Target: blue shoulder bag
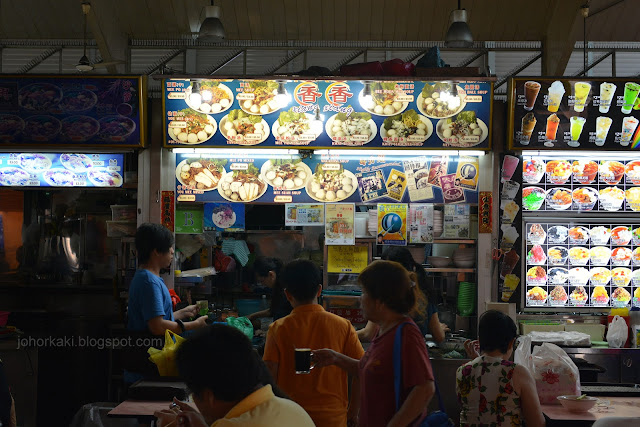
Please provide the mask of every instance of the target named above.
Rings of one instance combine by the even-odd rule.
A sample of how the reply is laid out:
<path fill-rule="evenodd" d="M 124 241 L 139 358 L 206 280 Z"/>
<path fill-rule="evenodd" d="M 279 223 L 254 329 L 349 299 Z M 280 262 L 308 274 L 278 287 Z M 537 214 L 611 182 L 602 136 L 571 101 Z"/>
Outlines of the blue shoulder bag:
<path fill-rule="evenodd" d="M 409 323 L 403 322 L 397 329 L 394 337 L 393 358 L 394 380 L 394 384 L 396 404 L 396 412 L 400 409 L 401 405 L 400 398 L 400 393 L 402 384 L 402 328 Z M 439 411 L 435 411 L 430 414 L 421 422 L 420 427 L 451 427 L 455 425 L 446 413 L 437 382 L 434 375 L 434 382 L 436 394 L 439 404 Z"/>

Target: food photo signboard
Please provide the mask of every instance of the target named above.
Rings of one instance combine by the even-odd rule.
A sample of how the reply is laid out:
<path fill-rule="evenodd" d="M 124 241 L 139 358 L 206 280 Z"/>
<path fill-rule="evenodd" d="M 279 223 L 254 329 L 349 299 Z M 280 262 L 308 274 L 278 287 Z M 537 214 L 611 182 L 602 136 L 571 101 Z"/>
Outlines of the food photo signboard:
<path fill-rule="evenodd" d="M 378 155 L 369 157 L 337 154 L 316 155 L 303 159 L 298 155 L 261 153 L 256 151 L 232 156 L 225 154 L 176 154 L 176 194 L 178 202 L 334 203 L 338 202 L 373 203 L 478 203 L 478 193 L 476 189 L 462 186 L 463 182 L 457 178 L 457 170 L 468 176 L 477 177 L 479 173 L 477 157 L 465 156 L 424 156 Z M 442 177 L 450 177 L 443 182 Z"/>
<path fill-rule="evenodd" d="M 0 153 L 0 186 L 9 187 L 121 187 L 123 183 L 123 172 L 124 154 L 45 153 L 28 153 Z"/>
<path fill-rule="evenodd" d="M 30 76 L 1 76 L 0 81 L 0 146 L 13 145 L 40 147 L 81 146 L 119 147 L 123 148 L 142 147 L 145 142 L 145 92 L 146 84 L 143 76 Z"/>
<path fill-rule="evenodd" d="M 562 149 L 609 150 L 634 150 L 640 148 L 640 129 L 638 125 L 640 118 L 640 80 L 613 78 L 602 79 L 558 78 L 515 78 L 510 81 L 509 96 L 509 148 L 516 150 Z"/>
<path fill-rule="evenodd" d="M 165 147 L 185 146 L 191 147 L 322 148 L 402 148 L 490 150 L 493 82 L 488 80 L 434 81 L 310 80 L 225 80 L 195 79 L 167 79 L 164 83 L 164 109 Z"/>

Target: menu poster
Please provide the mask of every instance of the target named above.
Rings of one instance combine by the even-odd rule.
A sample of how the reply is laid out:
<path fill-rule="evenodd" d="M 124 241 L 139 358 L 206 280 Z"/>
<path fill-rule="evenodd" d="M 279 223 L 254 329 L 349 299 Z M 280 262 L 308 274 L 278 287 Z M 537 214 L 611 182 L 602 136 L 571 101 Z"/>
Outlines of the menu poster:
<path fill-rule="evenodd" d="M 640 117 L 640 80 L 617 78 L 598 79 L 592 78 L 581 79 L 577 78 L 569 79 L 516 78 L 511 81 L 509 106 L 509 148 L 520 150 L 559 149 L 614 150 L 630 150 L 640 148 L 640 129 L 638 125 Z"/>
<path fill-rule="evenodd" d="M 164 104 L 165 146 L 292 148 L 370 148 L 471 149 L 490 150 L 491 109 L 493 97 L 493 83 L 488 81 L 444 81 L 298 80 L 212 79 L 194 78 L 190 79 L 167 79 L 164 83 Z"/>
<path fill-rule="evenodd" d="M 0 153 L 0 186 L 15 187 L 121 187 L 123 183 L 123 174 L 124 154 L 112 154 L 46 153 Z"/>
<path fill-rule="evenodd" d="M 441 186 L 440 181 L 440 177 L 446 175 L 448 170 L 449 156 L 437 156 L 432 158 L 430 165 L 428 179 L 428 183 L 435 186 Z"/>
<path fill-rule="evenodd" d="M 456 174 L 456 181 L 459 187 L 467 189 L 476 190 L 478 185 L 479 167 L 479 161 L 478 157 L 461 156 L 458 163 Z"/>
<path fill-rule="evenodd" d="M 368 264 L 368 247 L 364 245 L 356 245 L 352 246 L 328 246 L 327 271 L 329 273 L 352 273 L 359 274 Z"/>
<path fill-rule="evenodd" d="M 40 146 L 55 147 L 68 146 L 141 147 L 145 141 L 144 99 L 143 92 L 146 84 L 142 76 L 1 76 L 0 84 L 0 145 Z"/>
<path fill-rule="evenodd" d="M 464 202 L 465 198 L 464 191 L 459 187 L 460 181 L 455 174 L 448 174 L 440 177 L 440 181 L 442 190 L 444 197 L 444 204 L 453 203 L 457 203 Z"/>
<path fill-rule="evenodd" d="M 432 243 L 434 238 L 433 232 L 434 214 L 434 204 L 419 204 L 411 203 L 409 206 L 409 217 L 408 221 L 409 225 L 409 243 L 413 244 Z"/>
<path fill-rule="evenodd" d="M 203 234 L 204 213 L 201 205 L 179 205 L 175 212 L 176 219 L 175 226 L 175 234 Z"/>
<path fill-rule="evenodd" d="M 327 203 L 325 206 L 325 245 L 355 245 L 355 230 L 354 226 L 355 208 L 355 203 Z"/>
<path fill-rule="evenodd" d="M 241 231 L 245 231 L 245 208 L 244 204 L 226 203 L 204 203 L 204 226 L 206 231 L 214 230 L 232 232 Z"/>
<path fill-rule="evenodd" d="M 406 246 L 407 242 L 407 218 L 408 204 L 377 204 L 378 214 L 378 224 L 377 243 L 381 245 L 389 245 Z"/>
<path fill-rule="evenodd" d="M 285 206 L 285 226 L 324 226 L 324 204 L 303 204 L 287 203 Z"/>
<path fill-rule="evenodd" d="M 293 203 L 395 203 L 419 202 L 424 203 L 478 203 L 478 191 L 457 186 L 458 156 L 452 156 L 443 161 L 442 157 L 390 155 L 383 154 L 367 157 L 332 153 L 328 155 L 315 155 L 301 160 L 300 155 L 262 153 L 255 149 L 249 152 L 229 154 L 222 153 L 176 154 L 176 194 L 178 202 L 221 202 L 244 203 L 251 202 L 280 204 Z M 443 189 L 439 179 L 437 186 L 428 182 L 428 166 L 436 161 L 438 168 L 448 180 Z"/>

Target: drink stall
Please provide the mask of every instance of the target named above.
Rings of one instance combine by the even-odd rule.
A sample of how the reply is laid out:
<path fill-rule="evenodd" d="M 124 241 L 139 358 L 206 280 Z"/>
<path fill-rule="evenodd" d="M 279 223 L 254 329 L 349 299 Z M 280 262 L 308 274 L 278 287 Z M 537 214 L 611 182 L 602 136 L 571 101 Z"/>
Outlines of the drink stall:
<path fill-rule="evenodd" d="M 505 253 L 501 266 L 500 297 L 505 301 L 517 302 L 523 313 L 521 326 L 526 330 L 534 328 L 526 322 L 542 323 L 545 330 L 577 330 L 589 333 L 595 346 L 602 342 L 611 314 L 620 314 L 629 320 L 628 309 L 640 306 L 639 242 L 640 224 L 637 218 L 640 183 L 636 170 L 640 157 L 634 153 L 640 141 L 638 83 L 624 79 L 566 79 L 562 78 L 518 79 L 511 81 L 509 115 L 509 142 L 516 155 L 507 154 L 503 160 L 501 247 Z M 608 366 L 599 381 L 622 382 L 638 382 L 638 374 L 631 369 L 636 351 L 619 350 L 614 356 L 616 366 Z M 605 357 L 594 353 L 593 358 Z"/>
<path fill-rule="evenodd" d="M 118 305 L 118 291 L 125 289 L 127 271 L 135 270 L 135 262 L 131 263 L 132 236 L 135 231 L 137 214 L 137 149 L 143 148 L 146 138 L 144 79 L 139 76 L 73 76 L 5 75 L 0 78 L 0 311 L 9 312 L 8 325 L 15 326 L 28 337 L 57 337 L 61 334 L 107 336 L 106 325 L 119 321 L 125 304 Z M 99 364 L 106 366 L 108 352 L 86 349 L 65 349 L 56 351 L 46 346 L 21 352 L 15 340 L 5 339 L 0 344 L 14 351 L 3 352 L 4 366 L 10 366 L 9 379 L 23 399 L 17 399 L 19 417 L 36 417 L 36 401 L 42 415 L 55 412 L 72 413 L 87 399 L 104 400 L 108 379 L 104 369 L 100 374 L 92 368 Z M 19 423 L 42 424 L 48 421 L 27 418 Z M 60 393 L 60 383 L 71 384 L 72 389 Z M 64 373 L 64 381 L 59 380 L 60 373 Z"/>
<path fill-rule="evenodd" d="M 435 275 L 452 274 L 456 285 L 458 279 L 475 282 L 478 191 L 484 180 L 491 179 L 485 151 L 491 148 L 492 81 L 477 79 L 430 81 L 364 80 L 218 79 L 190 77 L 165 79 L 165 146 L 175 153 L 175 188 L 176 216 L 166 222 L 181 234 L 185 209 L 190 217 L 202 218 L 202 231 L 215 231 L 216 242 L 224 249 L 225 240 L 243 240 L 259 255 L 277 256 L 285 260 L 309 256 L 323 266 L 325 291 L 323 297 L 324 306 L 358 324 L 363 320 L 357 305 L 356 275 L 388 245 L 408 246 L 418 263 L 426 263 L 425 248 L 434 255 L 450 255 L 459 247 L 470 247 L 460 253 L 458 266 L 447 259 L 436 267 L 430 264 L 427 271 Z M 239 274 L 230 288 L 253 283 L 253 277 Z M 475 288 L 472 295 L 464 304 L 475 304 Z M 449 304 L 455 306 L 456 294 L 452 292 Z M 216 275 L 213 288 L 223 280 Z M 455 308 L 450 319 L 455 328 Z"/>

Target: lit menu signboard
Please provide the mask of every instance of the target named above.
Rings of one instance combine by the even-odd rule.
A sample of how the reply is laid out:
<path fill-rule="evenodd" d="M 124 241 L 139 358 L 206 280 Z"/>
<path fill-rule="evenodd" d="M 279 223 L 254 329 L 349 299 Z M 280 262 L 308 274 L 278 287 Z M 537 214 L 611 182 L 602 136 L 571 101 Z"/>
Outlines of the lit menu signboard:
<path fill-rule="evenodd" d="M 121 187 L 123 183 L 123 154 L 92 154 L 70 153 L 0 153 L 0 186 L 11 187 Z"/>
<path fill-rule="evenodd" d="M 425 81 L 241 80 L 169 79 L 164 82 L 165 130 L 165 146 L 219 147 L 296 148 L 379 148 L 474 149 L 489 150 L 491 138 L 491 110 L 494 84 L 490 81 Z"/>
<path fill-rule="evenodd" d="M 601 79 L 585 78 L 562 79 L 544 78 L 516 78 L 511 80 L 509 92 L 509 147 L 516 150 L 541 149 L 556 149 L 615 150 L 636 149 L 640 147 L 640 130 L 638 126 L 640 115 L 640 81 L 615 78 Z"/>
<path fill-rule="evenodd" d="M 340 202 L 371 203 L 478 203 L 477 183 L 480 171 L 477 156 L 393 156 L 379 155 L 371 157 L 333 154 L 329 155 L 314 155 L 302 160 L 298 155 L 261 153 L 255 150 L 255 154 L 176 154 L 176 193 L 178 202 L 330 203 Z"/>
<path fill-rule="evenodd" d="M 0 81 L 0 145 L 41 146 L 51 147 L 68 146 L 141 147 L 145 142 L 144 113 L 144 78 L 139 76 L 30 76 L 1 76 Z"/>

